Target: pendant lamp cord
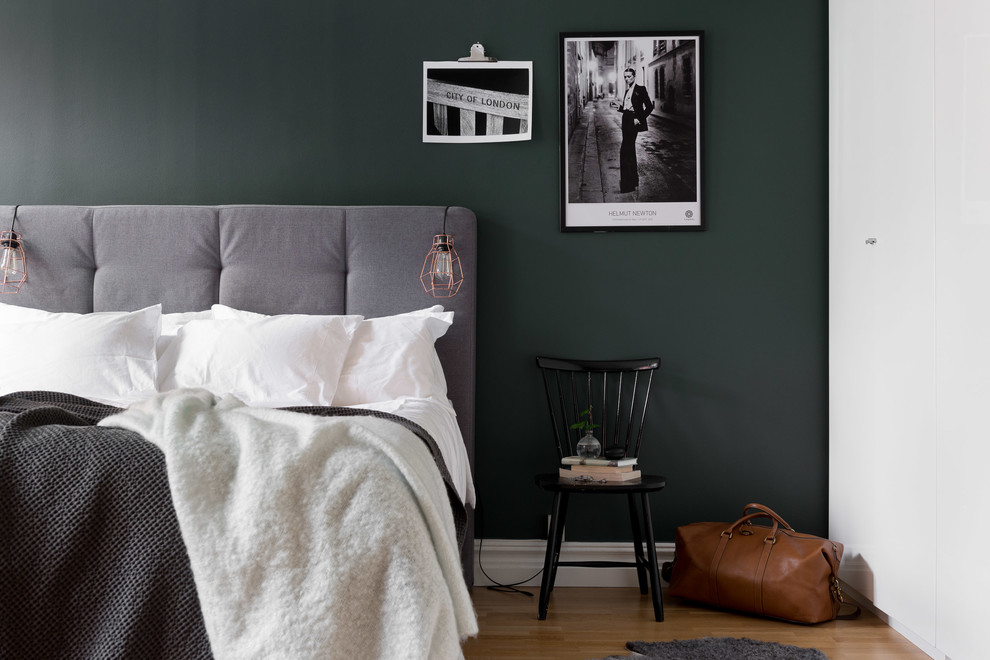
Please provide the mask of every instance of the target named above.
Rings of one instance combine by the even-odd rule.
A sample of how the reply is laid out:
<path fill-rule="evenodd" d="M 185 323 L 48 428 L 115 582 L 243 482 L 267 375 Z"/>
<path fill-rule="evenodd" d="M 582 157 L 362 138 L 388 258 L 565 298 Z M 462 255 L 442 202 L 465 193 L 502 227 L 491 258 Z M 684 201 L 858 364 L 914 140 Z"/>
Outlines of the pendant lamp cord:
<path fill-rule="evenodd" d="M 14 210 L 11 227 L 11 232 L 15 231 L 14 230 L 14 223 L 16 222 L 17 212 L 19 205 L 15 205 Z"/>
<path fill-rule="evenodd" d="M 443 219 L 443 229 L 442 233 L 446 235 L 446 226 L 447 214 L 451 206 L 450 207 L 449 205 L 445 207 Z"/>

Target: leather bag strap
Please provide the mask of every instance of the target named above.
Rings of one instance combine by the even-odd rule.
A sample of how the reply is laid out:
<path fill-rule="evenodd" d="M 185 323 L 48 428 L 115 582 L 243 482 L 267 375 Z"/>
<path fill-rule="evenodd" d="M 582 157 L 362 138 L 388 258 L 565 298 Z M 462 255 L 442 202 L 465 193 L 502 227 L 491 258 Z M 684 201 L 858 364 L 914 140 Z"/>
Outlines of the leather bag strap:
<path fill-rule="evenodd" d="M 770 555 L 776 543 L 776 520 L 771 534 L 764 538 L 764 545 L 763 549 L 754 580 L 754 601 L 755 611 L 765 615 L 763 605 L 763 584 L 764 578 L 769 562 Z"/>
<path fill-rule="evenodd" d="M 719 604 L 717 581 L 717 577 L 718 567 L 723 555 L 726 546 L 732 535 L 731 527 L 721 533 L 719 544 L 712 558 L 709 571 L 709 597 L 714 604 Z"/>
<path fill-rule="evenodd" d="M 838 579 L 838 571 L 840 564 L 837 548 L 833 543 L 830 552 L 826 551 L 823 553 L 831 568 L 830 583 L 830 590 L 833 600 L 837 601 L 838 605 L 836 619 L 854 619 L 860 616 L 861 612 L 861 608 L 856 604 L 845 600 Z M 840 613 L 841 607 L 846 604 L 851 605 L 853 610 L 844 614 Z"/>
<path fill-rule="evenodd" d="M 709 571 L 709 595 L 713 603 L 719 604 L 718 579 L 718 568 L 726 548 L 735 533 L 736 528 L 754 518 L 767 516 L 761 511 L 744 516 L 722 531 L 719 544 L 712 558 Z M 768 534 L 765 538 L 764 547 L 755 579 L 755 599 L 759 607 L 758 611 L 762 612 L 762 583 L 772 547 L 776 540 L 776 535 L 779 528 L 778 522 L 775 518 Z"/>

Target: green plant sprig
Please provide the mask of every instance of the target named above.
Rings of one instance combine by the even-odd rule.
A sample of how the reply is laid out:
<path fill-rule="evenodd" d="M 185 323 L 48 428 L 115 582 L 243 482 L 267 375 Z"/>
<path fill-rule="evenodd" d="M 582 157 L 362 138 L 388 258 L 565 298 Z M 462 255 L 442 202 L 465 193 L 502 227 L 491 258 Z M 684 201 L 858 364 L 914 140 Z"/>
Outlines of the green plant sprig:
<path fill-rule="evenodd" d="M 593 423 L 592 412 L 593 407 L 589 405 L 587 409 L 579 414 L 580 417 L 584 417 L 585 419 L 574 423 L 569 426 L 570 429 L 575 429 L 588 432 L 595 428 L 601 426 Z"/>

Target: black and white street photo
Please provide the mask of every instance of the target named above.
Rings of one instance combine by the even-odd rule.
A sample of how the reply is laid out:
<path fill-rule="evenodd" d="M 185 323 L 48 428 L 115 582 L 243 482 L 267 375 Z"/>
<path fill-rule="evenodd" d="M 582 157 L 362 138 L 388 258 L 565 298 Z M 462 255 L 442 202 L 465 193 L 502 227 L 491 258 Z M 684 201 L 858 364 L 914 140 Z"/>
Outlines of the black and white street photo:
<path fill-rule="evenodd" d="M 569 231 L 705 229 L 701 209 L 701 32 L 681 33 L 639 33 L 561 34 L 561 141 L 567 147 L 561 150 L 562 231 Z"/>
<path fill-rule="evenodd" d="M 532 62 L 459 62 L 424 62 L 424 91 L 423 142 L 469 143 L 530 140 L 532 121 Z"/>

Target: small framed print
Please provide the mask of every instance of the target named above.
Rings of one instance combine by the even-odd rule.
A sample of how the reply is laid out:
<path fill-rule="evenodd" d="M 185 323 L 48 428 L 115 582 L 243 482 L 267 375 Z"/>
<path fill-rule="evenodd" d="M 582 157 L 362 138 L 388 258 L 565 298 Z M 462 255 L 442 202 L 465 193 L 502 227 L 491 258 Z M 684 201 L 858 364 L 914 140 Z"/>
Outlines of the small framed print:
<path fill-rule="evenodd" d="M 705 230 L 702 208 L 702 31 L 674 32 L 560 33 L 561 163 L 561 231 L 616 231 Z"/>

